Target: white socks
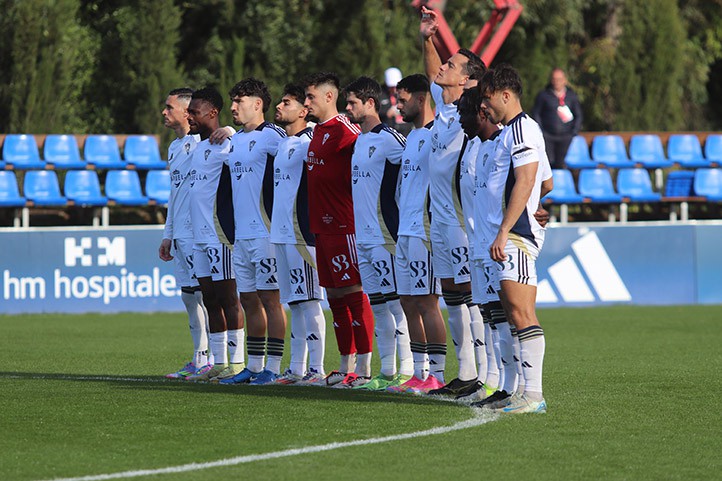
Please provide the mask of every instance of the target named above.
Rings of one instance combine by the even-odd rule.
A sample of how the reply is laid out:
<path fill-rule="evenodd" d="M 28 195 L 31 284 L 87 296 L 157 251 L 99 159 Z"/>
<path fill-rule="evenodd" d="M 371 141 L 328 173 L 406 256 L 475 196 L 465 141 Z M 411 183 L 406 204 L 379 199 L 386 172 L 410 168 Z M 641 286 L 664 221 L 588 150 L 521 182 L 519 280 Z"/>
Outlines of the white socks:
<path fill-rule="evenodd" d="M 308 367 L 322 375 L 325 373 L 323 364 L 324 363 L 326 332 L 326 322 L 320 302 L 316 300 L 304 302 L 299 305 L 302 311 L 305 324 L 305 339 L 308 351 Z"/>
<path fill-rule="evenodd" d="M 208 319 L 207 312 L 202 302 L 202 294 L 199 290 L 193 293 L 182 292 L 181 297 L 186 309 L 189 320 L 189 328 L 193 343 L 194 349 L 194 354 L 193 361 L 196 366 L 200 367 L 207 364 L 208 348 L 208 333 L 207 335 Z"/>
<path fill-rule="evenodd" d="M 414 361 L 410 346 L 410 338 L 409 334 L 408 323 L 399 299 L 396 294 L 394 299 L 387 300 L 387 304 L 395 320 L 396 352 L 397 350 L 399 361 L 399 373 L 406 376 L 412 375 L 414 371 Z"/>
<path fill-rule="evenodd" d="M 375 299 L 379 296 L 383 299 L 383 294 L 370 294 L 369 297 L 375 320 L 375 326 L 374 330 L 379 354 L 381 362 L 381 374 L 388 376 L 393 376 L 396 372 L 396 364 L 395 360 L 396 354 L 396 341 L 395 337 L 396 325 L 394 318 L 386 302 Z M 356 373 L 360 375 L 357 368 Z"/>
<path fill-rule="evenodd" d="M 291 313 L 291 333 L 290 346 L 291 350 L 290 359 L 290 369 L 293 374 L 300 376 L 304 376 L 306 371 L 306 359 L 308 351 L 307 346 L 305 317 L 302 307 L 303 303 L 294 303 L 289 305 Z"/>
<path fill-rule="evenodd" d="M 227 348 L 227 331 L 222 331 L 220 332 L 210 333 L 210 348 L 213 355 L 215 364 L 220 364 L 224 365 L 228 363 Z"/>

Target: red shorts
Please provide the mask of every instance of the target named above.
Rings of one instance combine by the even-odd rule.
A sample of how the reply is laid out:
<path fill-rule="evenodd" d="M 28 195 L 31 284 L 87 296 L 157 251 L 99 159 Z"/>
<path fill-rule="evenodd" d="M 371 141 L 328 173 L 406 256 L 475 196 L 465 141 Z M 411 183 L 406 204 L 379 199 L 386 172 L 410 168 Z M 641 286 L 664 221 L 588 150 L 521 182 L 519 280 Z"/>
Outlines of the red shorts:
<path fill-rule="evenodd" d="M 320 285 L 324 287 L 337 288 L 352 286 L 361 283 L 355 243 L 355 234 L 343 234 L 339 235 L 323 234 L 315 234 L 316 259 L 319 281 Z"/>

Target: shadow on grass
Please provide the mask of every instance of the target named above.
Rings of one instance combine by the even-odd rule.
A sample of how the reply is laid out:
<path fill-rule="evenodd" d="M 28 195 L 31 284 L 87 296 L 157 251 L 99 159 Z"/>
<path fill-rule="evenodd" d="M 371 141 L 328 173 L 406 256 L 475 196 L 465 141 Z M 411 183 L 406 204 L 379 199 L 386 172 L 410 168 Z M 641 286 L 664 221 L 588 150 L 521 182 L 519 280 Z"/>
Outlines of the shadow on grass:
<path fill-rule="evenodd" d="M 312 386 L 274 385 L 221 385 L 213 383 L 196 383 L 180 380 L 173 380 L 155 376 L 133 376 L 54 373 L 10 372 L 0 371 L 0 379 L 13 380 L 36 380 L 65 381 L 86 383 L 91 382 L 106 383 L 118 388 L 140 391 L 181 391 L 202 394 L 216 394 L 295 399 L 360 402 L 375 402 L 423 405 L 443 403 L 460 407 L 464 406 L 433 398 L 406 394 L 327 388 Z"/>

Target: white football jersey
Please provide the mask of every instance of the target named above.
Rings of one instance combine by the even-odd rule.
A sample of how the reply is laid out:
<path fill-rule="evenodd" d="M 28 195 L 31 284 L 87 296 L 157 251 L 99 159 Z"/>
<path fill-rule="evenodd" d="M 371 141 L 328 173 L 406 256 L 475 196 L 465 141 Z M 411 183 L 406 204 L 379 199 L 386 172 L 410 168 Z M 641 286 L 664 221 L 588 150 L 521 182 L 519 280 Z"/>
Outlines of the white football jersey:
<path fill-rule="evenodd" d="M 431 128 L 434 122 L 431 122 L 424 127 L 412 130 L 408 136 L 402 159 L 399 204 L 399 224 L 398 235 L 410 236 L 428 240 L 427 234 L 429 221 L 428 210 L 429 182 L 429 156 L 431 149 Z"/>
<path fill-rule="evenodd" d="M 540 249 L 544 240 L 545 229 L 538 224 L 533 215 L 538 208 L 542 181 L 551 177 L 551 170 L 545 150 L 543 135 L 537 123 L 526 114 L 522 112 L 508 123 L 499 135 L 492 165 L 488 166 L 489 172 L 485 182 L 481 189 L 481 195 L 476 206 L 485 210 L 484 219 L 489 225 L 489 237 L 486 242 L 491 243 L 495 238 L 502 221 L 510 195 L 515 183 L 514 169 L 532 163 L 538 163 L 536 179 L 533 189 L 524 211 L 511 230 L 509 238 L 513 243 L 515 239 L 524 238 Z"/>
<path fill-rule="evenodd" d="M 489 139 L 480 144 L 477 156 L 475 170 L 474 211 L 474 234 L 469 236 L 469 240 L 473 247 L 473 259 L 482 259 L 482 253 L 488 250 L 498 231 L 493 228 L 488 221 L 491 212 L 496 206 L 488 196 L 487 182 L 490 170 L 496 163 L 495 156 L 501 155 L 502 149 L 498 148 L 501 130 L 497 130 Z"/>
<path fill-rule="evenodd" d="M 190 173 L 189 184 L 191 220 L 193 228 L 193 237 L 196 244 L 216 243 L 220 241 L 217 231 L 217 216 L 220 210 L 227 206 L 216 206 L 216 200 L 220 185 L 222 170 L 227 161 L 231 145 L 229 139 L 218 145 L 212 145 L 207 138 L 198 143 L 192 157 L 192 169 Z"/>
<path fill-rule="evenodd" d="M 277 154 L 274 161 L 274 198 L 271 222 L 270 238 L 272 243 L 285 244 L 305 244 L 309 241 L 313 242 L 309 228 L 308 197 L 305 162 L 307 157 L 308 147 L 313 135 L 313 129 L 307 128 L 295 135 L 284 138 L 279 142 Z"/>
<path fill-rule="evenodd" d="M 459 182 L 463 215 L 463 222 L 462 227 L 466 230 L 468 238 L 474 233 L 474 199 L 476 158 L 478 154 L 481 143 L 481 139 L 475 136 L 467 141 L 461 159 L 459 170 Z"/>
<path fill-rule="evenodd" d="M 352 189 L 356 239 L 357 244 L 365 245 L 395 244 L 398 229 L 399 217 L 397 199 L 399 172 L 401 159 L 406 143 L 405 138 L 395 130 L 383 124 L 379 124 L 367 133 L 361 133 L 356 140 L 352 157 Z"/>
<path fill-rule="evenodd" d="M 189 194 L 189 175 L 192 169 L 192 156 L 197 144 L 200 140 L 200 136 L 196 134 L 174 139 L 168 147 L 168 159 L 171 183 L 167 214 L 163 238 L 168 239 L 193 239 L 193 233 L 191 220 Z"/>
<path fill-rule="evenodd" d="M 241 130 L 232 137 L 228 163 L 231 174 L 235 220 L 235 239 L 253 239 L 269 236 L 270 222 L 273 200 L 273 160 L 277 153 L 279 141 L 287 136 L 284 130 L 270 122 L 264 122 L 251 132 Z"/>
<path fill-rule="evenodd" d="M 436 112 L 434 124 L 431 130 L 432 143 L 429 161 L 431 207 L 432 221 L 453 226 L 460 226 L 463 216 L 460 200 L 458 183 L 459 177 L 458 172 L 461 153 L 465 139 L 458 117 L 456 101 L 445 105 L 442 96 L 442 88 L 433 82 L 430 90 L 436 105 Z"/>

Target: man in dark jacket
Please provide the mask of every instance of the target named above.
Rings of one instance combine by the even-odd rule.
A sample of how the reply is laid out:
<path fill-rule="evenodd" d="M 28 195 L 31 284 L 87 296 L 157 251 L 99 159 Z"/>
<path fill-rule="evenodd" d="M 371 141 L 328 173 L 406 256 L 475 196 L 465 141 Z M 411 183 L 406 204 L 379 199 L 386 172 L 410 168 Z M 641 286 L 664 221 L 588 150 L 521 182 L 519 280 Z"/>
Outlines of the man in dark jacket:
<path fill-rule="evenodd" d="M 583 114 L 579 99 L 574 91 L 567 86 L 567 78 L 562 68 L 556 68 L 551 72 L 549 85 L 537 95 L 532 112 L 532 116 L 539 124 L 543 132 L 548 158 L 553 169 L 565 169 L 565 156 L 573 137 L 579 133 L 582 124 Z"/>

